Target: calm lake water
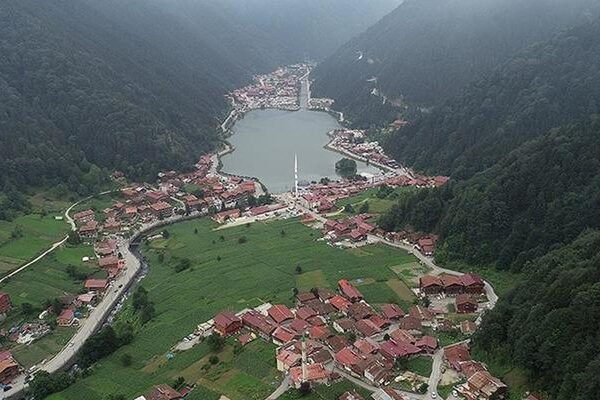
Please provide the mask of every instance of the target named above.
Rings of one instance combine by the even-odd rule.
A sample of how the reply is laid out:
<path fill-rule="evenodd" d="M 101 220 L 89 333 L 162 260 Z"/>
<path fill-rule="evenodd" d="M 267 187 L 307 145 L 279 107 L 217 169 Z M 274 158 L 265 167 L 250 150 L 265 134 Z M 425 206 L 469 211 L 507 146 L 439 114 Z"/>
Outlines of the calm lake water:
<path fill-rule="evenodd" d="M 300 181 L 317 181 L 324 177 L 335 179 L 339 178 L 335 171 L 335 163 L 343 157 L 341 154 L 324 149 L 329 140 L 327 134 L 330 130 L 341 128 L 336 119 L 327 113 L 304 110 L 294 112 L 268 109 L 252 111 L 233 126 L 233 134 L 229 140 L 236 150 L 222 158 L 224 172 L 246 176 L 257 177 L 273 193 L 279 193 L 291 190 L 294 184 L 294 153 L 298 158 L 298 172 Z M 381 173 L 380 169 L 358 162 L 358 172 L 374 175 Z"/>

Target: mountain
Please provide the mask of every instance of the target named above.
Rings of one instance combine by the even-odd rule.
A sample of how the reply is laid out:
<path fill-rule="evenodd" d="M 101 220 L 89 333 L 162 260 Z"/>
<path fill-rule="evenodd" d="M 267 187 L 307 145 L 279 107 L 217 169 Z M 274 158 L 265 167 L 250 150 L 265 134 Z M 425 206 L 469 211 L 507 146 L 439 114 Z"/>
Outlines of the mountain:
<path fill-rule="evenodd" d="M 461 180 L 494 165 L 503 156 L 526 141 L 545 133 L 552 128 L 568 124 L 600 111 L 600 20 L 593 21 L 557 34 L 554 38 L 534 45 L 519 53 L 488 76 L 465 89 L 462 95 L 453 98 L 394 134 L 388 142 L 388 150 L 400 161 L 420 169 L 450 175 Z"/>
<path fill-rule="evenodd" d="M 255 48 L 243 29 L 207 8 L 202 20 L 187 22 L 167 13 L 155 4 L 141 0 L 61 1 L 7 0 L 0 4 L 0 85 L 3 95 L 0 101 L 0 191 L 0 208 L 16 202 L 15 189 L 66 184 L 72 192 L 88 194 L 102 177 L 101 168 L 121 169 L 134 179 L 152 177 L 158 169 L 187 166 L 201 154 L 211 149 L 217 139 L 216 127 L 228 109 L 223 94 L 249 81 L 254 73 L 270 70 L 286 60 L 274 51 Z M 223 43 L 231 43 L 225 51 Z"/>
<path fill-rule="evenodd" d="M 597 377 L 600 372 L 600 308 L 600 231 L 592 231 L 584 233 L 574 242 L 535 261 L 529 266 L 527 277 L 513 290 L 502 298 L 494 310 L 485 315 L 481 328 L 474 338 L 475 348 L 490 357 L 499 358 L 525 371 L 533 389 L 543 390 L 554 400 L 580 400 L 597 399 L 600 392 L 600 381 Z"/>
<path fill-rule="evenodd" d="M 342 45 L 353 37 L 361 33 L 374 24 L 401 3 L 401 0 L 245 0 L 220 0 L 219 7 L 224 9 L 234 18 L 247 26 L 253 26 L 265 33 L 273 40 L 280 40 L 279 48 L 285 48 L 291 56 L 301 60 L 306 58 L 319 61 L 332 54 Z M 189 2 L 193 2 L 198 0 L 184 0 Z"/>
<path fill-rule="evenodd" d="M 319 65 L 314 74 L 314 94 L 336 99 L 336 109 L 347 113 L 350 120 L 359 126 L 368 126 L 392 118 L 404 104 L 435 105 L 460 93 L 467 84 L 485 76 L 519 50 L 538 41 L 545 40 L 557 31 L 586 21 L 598 14 L 600 5 L 594 0 L 408 0 L 365 32 L 350 41 Z"/>

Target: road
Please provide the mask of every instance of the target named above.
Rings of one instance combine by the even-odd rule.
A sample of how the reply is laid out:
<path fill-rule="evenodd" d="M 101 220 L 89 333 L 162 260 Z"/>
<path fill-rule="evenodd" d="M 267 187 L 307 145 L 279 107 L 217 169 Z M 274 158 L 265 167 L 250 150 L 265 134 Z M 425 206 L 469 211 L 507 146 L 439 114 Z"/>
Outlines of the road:
<path fill-rule="evenodd" d="M 176 215 L 162 221 L 158 221 L 148 224 L 144 224 L 136 234 L 132 235 L 132 239 L 118 238 L 118 250 L 122 255 L 125 262 L 125 269 L 111 284 L 102 300 L 86 319 L 81 321 L 80 327 L 64 348 L 46 363 L 38 365 L 39 369 L 52 373 L 72 364 L 77 353 L 88 338 L 100 329 L 109 314 L 125 294 L 141 268 L 140 260 L 133 254 L 130 248 L 131 240 L 135 240 L 140 235 L 157 227 L 171 224 L 186 219 L 192 219 L 202 215 L 198 213 L 190 216 L 182 216 Z M 23 375 L 13 381 L 12 389 L 4 393 L 6 399 L 16 399 L 20 397 L 26 386 Z M 69 215 L 67 220 L 72 221 Z M 71 211 L 71 206 L 67 212 Z"/>
<path fill-rule="evenodd" d="M 288 390 L 290 386 L 290 376 L 288 373 L 280 385 L 266 400 L 276 400 Z"/>
<path fill-rule="evenodd" d="M 59 241 L 51 245 L 51 247 L 46 250 L 38 256 L 7 275 L 0 279 L 0 284 L 21 272 L 45 257 L 46 256 L 54 251 L 65 243 L 69 236 L 67 235 Z M 64 216 L 69 224 L 71 225 L 71 230 L 77 229 L 73 220 L 70 216 L 70 213 L 74 207 L 80 204 L 80 203 L 88 200 L 95 196 L 90 196 L 72 204 L 69 208 L 65 211 Z M 108 192 L 103 192 L 97 195 L 102 195 L 110 193 L 112 191 L 106 191 Z"/>

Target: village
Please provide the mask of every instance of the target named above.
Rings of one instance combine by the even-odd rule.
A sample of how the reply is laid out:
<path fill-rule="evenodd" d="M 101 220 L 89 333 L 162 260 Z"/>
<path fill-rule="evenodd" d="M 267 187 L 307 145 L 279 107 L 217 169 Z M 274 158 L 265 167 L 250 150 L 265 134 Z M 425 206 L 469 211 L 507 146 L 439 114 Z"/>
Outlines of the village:
<path fill-rule="evenodd" d="M 369 304 L 351 281 L 339 280 L 337 291 L 319 287 L 295 294 L 295 307 L 266 303 L 251 309 L 223 311 L 210 320 L 199 322 L 196 330 L 174 347 L 174 351 L 185 351 L 212 335 L 236 339 L 242 346 L 256 340 L 275 343 L 277 368 L 284 378 L 283 386 L 299 389 L 347 379 L 370 388 L 374 400 L 436 399 L 438 382 L 450 387 L 452 398 L 495 400 L 504 398 L 507 386 L 491 375 L 484 364 L 471 360 L 468 337 L 474 333 L 481 316 L 496 300 L 488 297 L 489 289 L 481 278 L 472 274 L 447 274 L 434 271 L 419 277 L 419 286 L 413 289 L 418 302 L 405 309 L 397 304 Z M 80 206 L 72 216 L 75 227 L 74 240 L 92 246 L 95 255 L 82 261 L 96 265 L 101 273 L 85 279 L 80 293 L 66 296 L 33 321 L 14 328 L 7 334 L 13 342 L 30 343 L 49 333 L 53 329 L 81 325 L 128 267 L 121 247 L 133 235 L 150 227 L 182 220 L 206 216 L 224 228 L 272 218 L 296 218 L 322 234 L 322 240 L 335 246 L 358 247 L 373 243 L 383 243 L 409 251 L 431 265 L 438 236 L 427 233 L 407 231 L 385 232 L 376 226 L 374 214 L 345 215 L 339 201 L 376 188 L 435 187 L 447 184 L 447 176 L 427 177 L 403 168 L 387 155 L 377 142 L 370 142 L 364 131 L 341 129 L 329 133 L 331 140 L 328 147 L 352 158 L 373 164 L 387 172 L 377 178 L 326 180 L 311 183 L 290 193 L 270 195 L 258 180 L 224 174 L 219 171 L 219 153 L 202 155 L 191 172 L 166 171 L 159 173 L 155 183 L 127 184 L 122 173 L 114 172 L 113 179 L 124 187 L 107 195 L 110 201 L 103 209 Z M 261 108 L 298 109 L 299 83 L 310 71 L 310 66 L 303 64 L 281 68 L 270 74 L 256 77 L 256 84 L 234 91 L 229 98 L 234 108 L 230 117 L 234 120 L 250 110 Z M 0 354 L 0 382 L 8 385 L 18 375 L 31 373 L 18 364 L 8 350 Z M 163 383 L 137 400 L 180 399 L 192 388 L 178 392 Z M 403 368 L 405 362 L 417 357 L 432 359 L 433 369 L 430 376 L 418 375 Z M 456 332 L 462 338 L 460 342 L 442 345 L 437 337 L 439 332 Z M 11 303 L 8 294 L 0 293 L 0 313 L 10 313 Z M 311 108 L 327 109 L 332 105 L 326 99 L 312 100 Z M 347 392 L 340 399 L 363 399 L 359 394 Z M 448 313 L 467 317 L 449 320 Z"/>

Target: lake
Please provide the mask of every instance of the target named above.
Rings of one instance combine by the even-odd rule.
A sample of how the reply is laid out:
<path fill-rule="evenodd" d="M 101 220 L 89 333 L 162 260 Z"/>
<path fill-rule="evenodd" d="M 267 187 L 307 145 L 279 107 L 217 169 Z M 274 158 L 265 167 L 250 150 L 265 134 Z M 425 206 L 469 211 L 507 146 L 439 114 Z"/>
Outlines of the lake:
<path fill-rule="evenodd" d="M 236 150 L 222 158 L 224 172 L 238 175 L 256 177 L 273 193 L 279 193 L 291 190 L 294 184 L 294 154 L 298 156 L 298 173 L 300 181 L 317 181 L 324 177 L 335 179 L 339 178 L 335 170 L 335 163 L 341 159 L 343 155 L 323 148 L 329 142 L 328 131 L 342 128 L 334 117 L 324 112 L 311 111 L 303 109 L 299 111 L 287 111 L 267 109 L 251 111 L 232 128 L 233 135 L 228 139 Z M 381 170 L 357 161 L 358 172 L 370 175 L 380 174 Z"/>

